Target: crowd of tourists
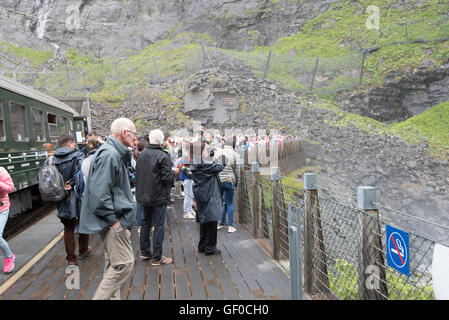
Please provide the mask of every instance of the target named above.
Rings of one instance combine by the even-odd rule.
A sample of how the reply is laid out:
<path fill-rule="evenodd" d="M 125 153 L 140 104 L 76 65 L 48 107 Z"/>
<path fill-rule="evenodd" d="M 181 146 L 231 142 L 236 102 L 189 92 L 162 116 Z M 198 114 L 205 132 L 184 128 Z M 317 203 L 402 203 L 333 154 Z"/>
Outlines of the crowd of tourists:
<path fill-rule="evenodd" d="M 217 231 L 226 228 L 229 233 L 237 232 L 234 222 L 234 195 L 239 183 L 238 167 L 243 160 L 239 153 L 243 150 L 253 150 L 259 145 L 269 145 L 271 136 L 250 136 L 206 132 L 203 127 L 197 134 L 170 136 L 158 128 L 145 135 L 139 135 L 133 122 L 126 118 L 118 118 L 111 124 L 110 135 L 104 140 L 93 132 L 87 138 L 87 142 L 80 150 L 71 135 L 61 135 L 58 140 L 58 147 L 47 160 L 43 167 L 53 165 L 62 177 L 64 195 L 56 201 L 57 215 L 64 226 L 64 241 L 68 265 L 77 265 L 78 261 L 89 258 L 92 254 L 92 249 L 89 245 L 89 235 L 98 233 L 104 243 L 105 266 L 103 278 L 92 299 L 120 299 L 120 288 L 131 274 L 135 262 L 131 241 L 131 228 L 138 227 L 140 246 L 140 261 L 151 260 L 151 265 L 158 266 L 171 263 L 173 258 L 162 255 L 166 223 L 167 207 L 177 199 L 183 201 L 182 219 L 197 221 L 200 232 L 197 251 L 206 255 L 218 255 L 222 253 L 217 247 Z M 0 168 L 0 247 L 5 257 L 4 272 L 9 273 L 14 269 L 14 256 L 6 241 L 1 237 L 8 216 L 9 202 L 8 194 L 15 189 L 10 176 L 4 168 Z M 277 136 L 277 143 L 281 144 L 292 137 Z M 78 232 L 78 256 L 76 252 L 76 232 Z"/>

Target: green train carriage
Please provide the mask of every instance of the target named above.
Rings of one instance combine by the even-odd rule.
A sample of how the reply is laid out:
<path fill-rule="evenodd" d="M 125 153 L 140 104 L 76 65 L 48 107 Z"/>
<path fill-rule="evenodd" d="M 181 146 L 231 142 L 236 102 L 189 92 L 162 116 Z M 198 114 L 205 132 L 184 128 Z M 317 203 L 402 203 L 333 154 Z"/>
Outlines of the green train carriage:
<path fill-rule="evenodd" d="M 38 171 L 50 153 L 56 148 L 59 135 L 68 134 L 78 137 L 85 135 L 83 119 L 73 108 L 52 97 L 7 78 L 0 76 L 0 165 L 7 169 L 13 180 L 16 190 L 10 194 L 11 205 L 10 212 L 11 216 L 27 211 L 33 207 L 33 202 L 39 200 L 39 194 L 37 186 Z M 75 132 L 82 129 L 82 132 Z"/>

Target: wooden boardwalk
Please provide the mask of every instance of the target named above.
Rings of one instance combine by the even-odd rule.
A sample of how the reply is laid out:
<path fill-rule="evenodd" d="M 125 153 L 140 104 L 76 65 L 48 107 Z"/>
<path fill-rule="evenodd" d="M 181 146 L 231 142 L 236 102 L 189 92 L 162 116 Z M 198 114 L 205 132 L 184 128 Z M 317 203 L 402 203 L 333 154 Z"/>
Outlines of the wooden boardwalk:
<path fill-rule="evenodd" d="M 182 201 L 177 201 L 167 209 L 167 223 L 163 254 L 173 257 L 173 263 L 165 266 L 151 266 L 151 261 L 139 261 L 139 235 L 135 227 L 132 231 L 132 244 L 136 259 L 132 275 L 122 288 L 122 299 L 137 300 L 171 300 L 175 299 L 216 300 L 290 299 L 289 278 L 272 259 L 251 237 L 248 233 L 236 223 L 237 232 L 229 234 L 226 229 L 218 230 L 218 247 L 223 253 L 219 256 L 206 256 L 197 252 L 197 246 L 199 235 L 199 225 L 193 220 L 183 220 L 182 215 Z M 25 300 L 32 299 L 67 300 L 90 300 L 102 278 L 104 266 L 103 244 L 99 236 L 93 236 L 90 242 L 95 254 L 84 261 L 79 261 L 80 289 L 67 289 L 66 281 L 67 277 L 64 243 L 60 241 L 9 288 L 0 299 Z"/>

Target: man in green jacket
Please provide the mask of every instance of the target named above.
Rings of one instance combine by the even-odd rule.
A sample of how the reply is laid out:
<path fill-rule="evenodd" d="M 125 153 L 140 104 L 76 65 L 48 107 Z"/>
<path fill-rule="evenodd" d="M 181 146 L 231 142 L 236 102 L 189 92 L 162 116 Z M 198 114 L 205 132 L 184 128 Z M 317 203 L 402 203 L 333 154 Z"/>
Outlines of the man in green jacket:
<path fill-rule="evenodd" d="M 127 148 L 133 146 L 136 134 L 136 128 L 132 121 L 126 118 L 117 118 L 111 125 L 111 133 L 106 142 L 97 151 L 91 163 L 84 191 L 80 219 L 79 232 L 89 234 L 99 233 L 104 242 L 105 262 L 105 268 L 103 278 L 93 298 L 95 300 L 120 299 L 120 287 L 131 275 L 134 263 L 134 256 L 131 244 L 131 235 L 130 230 L 135 220 L 135 206 L 128 176 L 128 168 L 131 158 L 131 151 Z"/>

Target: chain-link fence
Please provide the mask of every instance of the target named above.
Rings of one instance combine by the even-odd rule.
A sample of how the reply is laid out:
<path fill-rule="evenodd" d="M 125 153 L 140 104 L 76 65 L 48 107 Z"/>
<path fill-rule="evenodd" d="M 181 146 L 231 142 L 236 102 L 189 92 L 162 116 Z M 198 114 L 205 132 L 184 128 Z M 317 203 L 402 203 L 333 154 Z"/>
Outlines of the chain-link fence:
<path fill-rule="evenodd" d="M 379 209 L 362 209 L 358 206 L 342 204 L 329 195 L 323 196 L 316 184 L 311 189 L 304 180 L 305 189 L 294 185 L 272 169 L 272 176 L 260 175 L 260 165 L 254 164 L 240 167 L 240 176 L 237 196 L 236 215 L 239 222 L 278 263 L 291 277 L 299 274 L 301 279 L 299 286 L 302 292 L 312 299 L 379 300 L 435 300 L 432 278 L 432 265 L 434 241 L 413 232 L 408 232 L 408 244 L 394 240 L 394 246 L 389 243 L 391 236 L 386 229 L 399 226 L 380 218 L 388 208 L 383 206 Z M 388 254 L 392 260 L 393 255 L 409 267 L 408 274 L 388 261 Z M 292 256 L 291 241 L 297 241 L 297 256 Z M 294 239 L 290 230 L 293 225 L 301 238 Z M 292 270 L 292 262 L 299 259 L 301 268 Z M 371 200 L 372 206 L 377 204 Z"/>

